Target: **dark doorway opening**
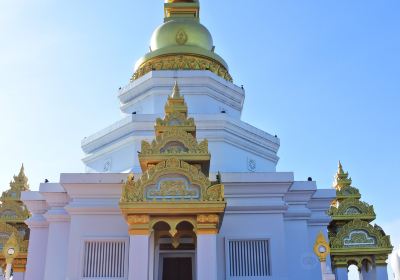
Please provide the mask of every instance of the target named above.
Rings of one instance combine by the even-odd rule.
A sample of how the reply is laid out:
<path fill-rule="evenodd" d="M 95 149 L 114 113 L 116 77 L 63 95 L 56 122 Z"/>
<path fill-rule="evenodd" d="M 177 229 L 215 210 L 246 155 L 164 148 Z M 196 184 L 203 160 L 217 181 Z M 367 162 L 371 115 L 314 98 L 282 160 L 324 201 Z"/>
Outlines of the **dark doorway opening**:
<path fill-rule="evenodd" d="M 165 257 L 163 260 L 163 273 L 162 280 L 193 280 L 192 275 L 192 258 L 188 257 Z"/>

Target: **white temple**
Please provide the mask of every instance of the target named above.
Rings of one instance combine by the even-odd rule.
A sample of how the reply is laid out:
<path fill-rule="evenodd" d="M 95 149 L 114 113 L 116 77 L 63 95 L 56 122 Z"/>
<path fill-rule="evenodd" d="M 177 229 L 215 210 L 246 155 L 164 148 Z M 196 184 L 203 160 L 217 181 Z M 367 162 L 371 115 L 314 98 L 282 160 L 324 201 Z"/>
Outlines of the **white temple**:
<path fill-rule="evenodd" d="M 136 63 L 134 74 L 128 85 L 120 89 L 118 97 L 125 117 L 82 141 L 86 171 L 79 174 L 61 174 L 59 183 L 42 183 L 38 191 L 23 192 L 22 198 L 32 215 L 26 222 L 30 229 L 29 250 L 26 273 L 15 273 L 14 279 L 37 280 L 119 279 L 140 280 L 174 280 L 305 279 L 309 280 L 336 279 L 330 270 L 329 248 L 320 247 L 314 252 L 315 244 L 326 244 L 327 227 L 331 220 L 327 212 L 336 195 L 335 189 L 318 189 L 314 181 L 295 181 L 292 172 L 276 172 L 280 139 L 243 122 L 241 117 L 245 96 L 245 90 L 233 83 L 226 62 L 215 52 L 211 34 L 199 21 L 199 2 L 192 0 L 168 0 L 165 4 L 165 22 L 152 34 L 150 52 Z"/>

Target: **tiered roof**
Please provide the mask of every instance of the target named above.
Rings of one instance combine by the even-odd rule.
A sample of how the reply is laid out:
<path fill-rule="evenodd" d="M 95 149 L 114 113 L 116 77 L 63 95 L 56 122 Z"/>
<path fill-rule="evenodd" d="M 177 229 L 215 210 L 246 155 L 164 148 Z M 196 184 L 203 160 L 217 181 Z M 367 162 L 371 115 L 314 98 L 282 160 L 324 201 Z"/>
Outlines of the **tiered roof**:
<path fill-rule="evenodd" d="M 349 176 L 348 172 L 344 172 L 342 165 L 339 161 L 338 169 L 333 186 L 336 190 L 336 200 L 333 202 L 328 214 L 332 217 L 332 221 L 329 226 L 329 235 L 331 251 L 332 263 L 334 267 L 347 266 L 350 264 L 357 264 L 361 270 L 362 263 L 366 261 L 372 264 L 384 264 L 388 256 L 392 250 L 390 239 L 379 226 L 369 224 L 377 218 L 373 208 L 374 207 L 365 202 L 361 201 L 361 195 L 359 190 L 352 186 L 352 180 Z"/>

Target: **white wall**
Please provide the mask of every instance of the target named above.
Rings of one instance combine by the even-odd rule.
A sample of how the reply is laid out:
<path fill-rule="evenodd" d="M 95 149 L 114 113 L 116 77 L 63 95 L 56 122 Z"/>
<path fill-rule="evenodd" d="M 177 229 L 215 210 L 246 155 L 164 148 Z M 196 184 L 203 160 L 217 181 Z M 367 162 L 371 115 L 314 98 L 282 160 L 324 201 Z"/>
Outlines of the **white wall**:
<path fill-rule="evenodd" d="M 83 263 L 82 258 L 84 240 L 102 238 L 115 238 L 119 237 L 123 239 L 129 238 L 127 224 L 121 215 L 109 215 L 105 214 L 99 215 L 93 214 L 95 215 L 72 215 L 71 217 L 69 246 L 68 263 L 68 272 L 67 276 L 69 280 L 73 280 L 77 279 L 81 276 Z"/>

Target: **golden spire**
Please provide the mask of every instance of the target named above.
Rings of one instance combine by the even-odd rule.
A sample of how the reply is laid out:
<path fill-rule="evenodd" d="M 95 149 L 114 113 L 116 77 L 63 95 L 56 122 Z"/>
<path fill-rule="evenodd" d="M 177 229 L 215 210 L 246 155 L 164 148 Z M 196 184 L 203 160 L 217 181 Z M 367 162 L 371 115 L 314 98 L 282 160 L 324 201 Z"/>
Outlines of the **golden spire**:
<path fill-rule="evenodd" d="M 350 187 L 352 183 L 352 179 L 347 176 L 349 176 L 348 172 L 344 172 L 343 167 L 340 161 L 339 160 L 338 166 L 338 170 L 334 178 L 334 180 L 333 187 L 338 190 L 340 190 L 344 188 Z"/>
<path fill-rule="evenodd" d="M 175 80 L 175 84 L 173 88 L 173 92 L 171 96 L 171 98 L 176 99 L 177 99 L 181 98 L 180 91 L 178 84 L 177 80 L 176 82 Z"/>

